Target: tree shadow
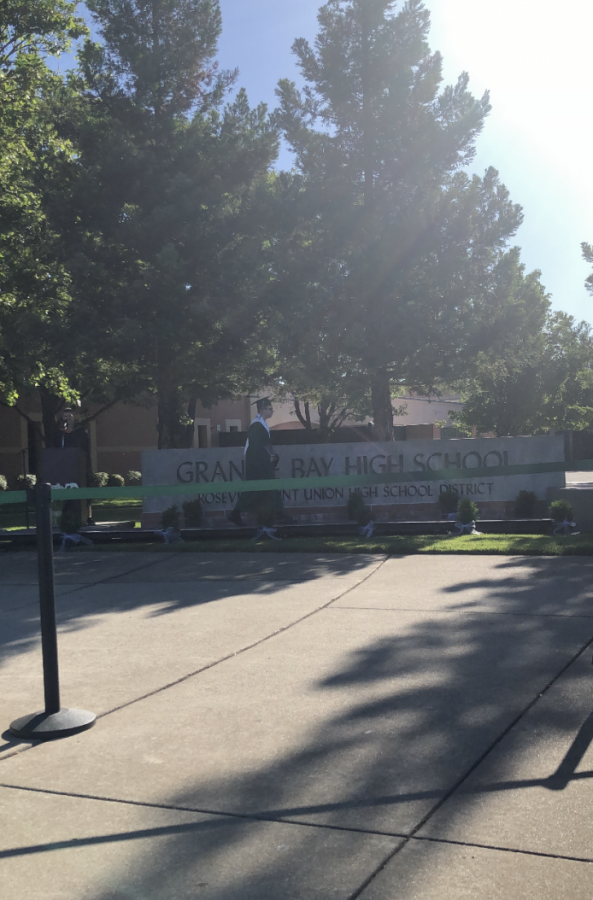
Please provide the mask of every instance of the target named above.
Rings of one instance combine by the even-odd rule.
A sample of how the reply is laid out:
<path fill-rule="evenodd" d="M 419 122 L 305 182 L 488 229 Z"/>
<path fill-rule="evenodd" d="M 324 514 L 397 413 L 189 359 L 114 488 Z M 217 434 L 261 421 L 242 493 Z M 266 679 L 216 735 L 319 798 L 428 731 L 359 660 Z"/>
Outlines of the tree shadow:
<path fill-rule="evenodd" d="M 71 552 L 55 558 L 56 612 L 60 632 L 82 630 L 93 627 L 93 620 L 102 615 L 145 610 L 147 616 L 158 618 L 189 608 L 202 606 L 245 595 L 280 596 L 287 584 L 314 581 L 332 576 L 350 575 L 368 568 L 370 556 L 352 555 L 346 559 L 338 554 L 290 554 L 290 558 L 243 554 L 199 553 L 195 557 L 160 554 L 157 560 L 131 553 L 128 565 L 116 566 L 122 570 L 110 575 L 105 566 L 107 555 Z M 27 653 L 39 647 L 40 631 L 36 553 L 21 551 L 12 554 L 4 553 L 0 583 L 0 667 L 8 662 L 11 657 Z M 171 569 L 171 562 L 183 569 L 183 579 Z M 123 554 L 119 553 L 111 559 L 121 565 Z M 100 591 L 90 595 L 90 589 L 98 586 Z M 121 586 L 127 583 L 131 586 L 127 593 Z M 190 584 L 196 585 L 195 591 L 187 590 Z M 375 564 L 379 564 L 380 558 L 374 557 Z"/>
<path fill-rule="evenodd" d="M 532 559 L 500 562 L 492 577 L 454 583 L 441 594 L 462 599 L 430 611 L 383 610 L 380 623 L 372 621 L 378 610 L 333 608 L 324 613 L 328 624 L 317 633 L 332 662 L 330 671 L 317 656 L 302 680 L 301 694 L 315 698 L 323 707 L 323 716 L 303 712 L 298 741 L 275 732 L 282 704 L 295 701 L 290 691 L 261 700 L 262 722 L 259 731 L 242 713 L 240 696 L 233 714 L 234 742 L 245 750 L 240 769 L 217 778 L 192 777 L 183 789 L 168 796 L 162 807 L 208 816 L 206 822 L 159 833 L 127 833 L 141 842 L 128 870 L 119 872 L 119 889 L 98 887 L 88 897 L 97 900 L 142 896 L 144 900 L 194 896 L 191 885 L 201 884 L 206 900 L 305 900 L 330 897 L 354 898 L 365 881 L 438 807 L 447 815 L 446 799 L 505 734 L 511 733 L 528 707 L 564 669 L 563 683 L 576 689 L 582 676 L 570 662 L 593 636 L 589 607 L 591 562 Z M 574 780 L 589 779 L 593 772 L 577 770 L 593 740 L 593 713 L 572 710 L 560 700 L 550 705 L 545 734 L 575 735 L 549 776 L 490 782 L 462 795 L 463 808 L 479 804 L 486 793 L 522 790 L 533 786 L 561 792 Z M 354 629 L 371 629 L 356 648 L 341 653 L 339 639 L 331 640 L 346 613 Z M 294 652 L 309 638 L 291 631 L 276 648 L 276 653 Z M 216 741 L 195 736 L 195 767 L 200 769 L 200 754 L 217 753 Z M 259 679 L 263 699 L 275 670 L 262 657 Z M 519 750 L 503 741 L 499 746 L 508 762 Z M 463 595 L 478 589 L 483 596 L 463 602 Z M 96 839 L 118 842 L 116 833 Z M 143 839 L 159 838 L 143 850 Z M 452 829 L 457 813 L 451 812 L 448 822 Z M 32 853 L 43 852 L 43 845 L 30 848 Z M 349 869 L 349 853 L 358 863 Z"/>

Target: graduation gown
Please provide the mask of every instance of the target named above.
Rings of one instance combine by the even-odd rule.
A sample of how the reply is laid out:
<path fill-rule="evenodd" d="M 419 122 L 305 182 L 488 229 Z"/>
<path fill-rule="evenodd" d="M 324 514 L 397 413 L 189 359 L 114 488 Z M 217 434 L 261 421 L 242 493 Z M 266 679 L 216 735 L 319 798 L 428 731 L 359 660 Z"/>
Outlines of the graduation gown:
<path fill-rule="evenodd" d="M 246 481 L 257 480 L 267 480 L 275 478 L 275 463 L 271 460 L 274 453 L 270 433 L 261 420 L 255 419 L 250 425 L 247 438 L 248 442 L 245 457 L 245 475 Z M 282 509 L 282 500 L 280 491 L 256 491 L 241 493 L 235 509 L 240 512 L 247 511 L 254 512 L 263 507 L 267 507 L 277 510 Z"/>

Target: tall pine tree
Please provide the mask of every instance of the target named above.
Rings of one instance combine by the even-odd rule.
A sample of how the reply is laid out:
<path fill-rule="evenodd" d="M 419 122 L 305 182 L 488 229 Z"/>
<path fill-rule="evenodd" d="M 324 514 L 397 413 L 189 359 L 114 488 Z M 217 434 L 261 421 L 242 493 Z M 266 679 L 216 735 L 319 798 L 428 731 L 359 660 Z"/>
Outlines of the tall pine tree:
<path fill-rule="evenodd" d="M 298 226 L 309 261 L 313 252 L 318 264 L 303 292 L 322 297 L 325 330 L 333 336 L 336 354 L 369 380 L 376 434 L 381 440 L 392 437 L 392 391 L 395 384 L 427 390 L 450 378 L 462 362 L 465 348 L 475 354 L 485 300 L 484 285 L 521 220 L 520 208 L 512 204 L 494 169 L 481 178 L 469 178 L 462 170 L 473 159 L 475 142 L 490 108 L 487 94 L 477 101 L 468 91 L 468 75 L 462 75 L 454 86 L 442 88 L 442 58 L 428 47 L 429 15 L 421 0 L 330 0 L 319 10 L 319 32 L 313 48 L 301 38 L 293 46 L 306 86 L 301 92 L 289 81 L 280 82 L 278 120 L 293 151 L 301 179 L 301 213 Z"/>
<path fill-rule="evenodd" d="M 263 105 L 251 110 L 243 90 L 222 110 L 222 100 L 234 82 L 237 73 L 219 72 L 214 57 L 222 23 L 218 0 L 88 0 L 103 44 L 87 44 L 81 59 L 89 96 L 97 109 L 96 124 L 81 137 L 85 164 L 89 172 L 89 191 L 81 200 L 81 215 L 102 215 L 102 241 L 84 247 L 87 264 L 101 275 L 94 281 L 96 329 L 126 335 L 128 360 L 158 399 L 158 445 L 162 448 L 185 446 L 193 440 L 193 413 L 197 399 L 208 403 L 250 387 L 262 379 L 268 354 L 262 344 L 261 282 L 268 278 L 261 251 L 268 167 L 277 152 L 277 138 Z"/>

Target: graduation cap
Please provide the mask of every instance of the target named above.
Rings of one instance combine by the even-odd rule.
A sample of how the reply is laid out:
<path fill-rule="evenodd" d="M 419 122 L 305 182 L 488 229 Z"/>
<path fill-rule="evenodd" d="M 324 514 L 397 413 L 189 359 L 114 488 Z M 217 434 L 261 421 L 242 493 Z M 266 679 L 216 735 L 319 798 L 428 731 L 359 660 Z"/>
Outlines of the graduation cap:
<path fill-rule="evenodd" d="M 269 407 L 273 405 L 271 400 L 269 396 L 265 396 L 267 397 L 255 399 L 250 405 L 256 405 L 259 414 L 264 408 Z"/>

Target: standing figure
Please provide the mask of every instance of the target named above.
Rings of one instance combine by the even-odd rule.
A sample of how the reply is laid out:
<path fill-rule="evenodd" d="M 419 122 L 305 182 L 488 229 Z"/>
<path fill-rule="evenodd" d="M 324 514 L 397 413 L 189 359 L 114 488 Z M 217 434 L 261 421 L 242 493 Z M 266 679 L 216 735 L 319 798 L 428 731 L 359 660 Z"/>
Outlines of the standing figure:
<path fill-rule="evenodd" d="M 249 428 L 245 451 L 245 481 L 274 479 L 279 459 L 274 450 L 267 421 L 273 414 L 273 406 L 269 397 L 256 400 L 257 414 Z M 285 522 L 290 520 L 283 513 L 282 497 L 280 491 L 256 491 L 252 492 L 241 492 L 235 508 L 228 516 L 229 520 L 239 526 L 244 525 L 241 512 L 251 512 L 255 514 L 264 509 L 273 511 L 280 520 Z"/>
<path fill-rule="evenodd" d="M 89 437 L 87 431 L 81 427 L 76 427 L 72 408 L 64 408 L 59 425 L 60 432 L 56 444 L 57 448 L 65 449 L 76 448 L 80 450 L 84 456 L 85 484 L 79 484 L 81 488 L 89 485 L 92 471 Z M 82 502 L 86 505 L 87 525 L 95 524 L 92 518 L 92 501 L 88 499 Z M 74 511 L 78 501 L 69 500 L 64 502 L 63 511 Z"/>

